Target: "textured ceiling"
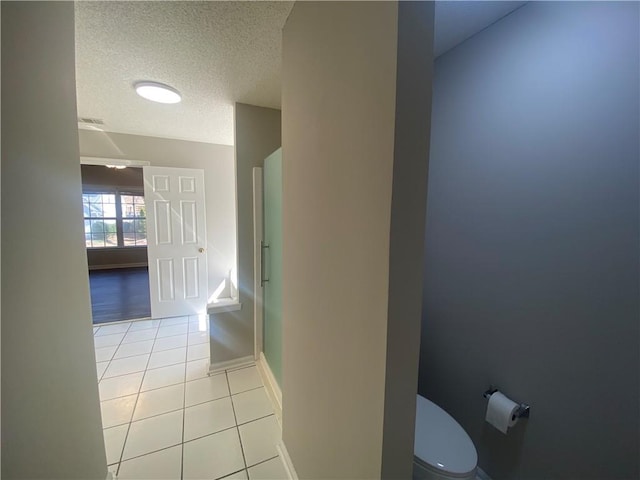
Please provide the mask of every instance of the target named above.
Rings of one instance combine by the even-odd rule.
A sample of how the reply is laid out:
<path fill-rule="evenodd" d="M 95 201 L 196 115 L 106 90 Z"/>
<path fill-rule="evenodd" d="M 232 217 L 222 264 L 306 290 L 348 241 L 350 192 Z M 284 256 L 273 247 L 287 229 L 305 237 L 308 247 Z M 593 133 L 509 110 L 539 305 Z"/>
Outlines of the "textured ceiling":
<path fill-rule="evenodd" d="M 281 31 L 294 2 L 242 1 L 215 1 L 195 2 L 157 1 L 153 2 L 79 1 L 76 5 L 76 48 L 78 116 L 103 119 L 105 125 L 96 128 L 109 132 L 129 133 L 182 139 L 229 145 L 233 144 L 233 103 L 238 102 L 280 109 Z M 438 1 L 436 6 L 434 51 L 437 57 L 527 2 L 501 1 Z M 153 80 L 173 86 L 182 93 L 183 101 L 175 105 L 157 104 L 137 97 L 132 84 L 141 80 Z"/>
<path fill-rule="evenodd" d="M 293 4 L 289 2 L 106 2 L 76 1 L 76 55 L 78 116 L 103 119 L 105 131 L 168 137 L 230 145 L 233 141 L 233 103 L 237 102 L 280 108 L 281 31 Z M 183 101 L 176 105 L 157 104 L 138 97 L 133 88 L 133 82 L 152 79 L 173 86 L 182 93 Z"/>

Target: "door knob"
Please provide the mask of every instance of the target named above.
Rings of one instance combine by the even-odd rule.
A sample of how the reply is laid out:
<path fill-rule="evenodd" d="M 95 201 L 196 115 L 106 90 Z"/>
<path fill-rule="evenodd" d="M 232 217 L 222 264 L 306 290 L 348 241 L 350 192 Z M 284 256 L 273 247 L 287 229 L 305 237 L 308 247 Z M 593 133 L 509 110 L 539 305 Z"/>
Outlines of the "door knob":
<path fill-rule="evenodd" d="M 201 253 L 204 253 L 205 249 L 201 247 L 197 250 Z"/>

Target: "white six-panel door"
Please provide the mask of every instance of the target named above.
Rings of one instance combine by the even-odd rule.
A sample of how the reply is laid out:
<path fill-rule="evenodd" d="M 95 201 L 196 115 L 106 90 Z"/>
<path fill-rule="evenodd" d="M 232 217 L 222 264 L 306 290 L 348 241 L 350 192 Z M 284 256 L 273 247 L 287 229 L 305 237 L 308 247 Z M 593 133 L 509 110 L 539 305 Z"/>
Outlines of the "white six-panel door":
<path fill-rule="evenodd" d="M 156 318 L 205 313 L 208 293 L 207 272 L 204 182 L 204 170 L 146 166 L 144 170 L 144 189 L 147 219 L 148 255 L 151 308 L 152 317 Z"/>

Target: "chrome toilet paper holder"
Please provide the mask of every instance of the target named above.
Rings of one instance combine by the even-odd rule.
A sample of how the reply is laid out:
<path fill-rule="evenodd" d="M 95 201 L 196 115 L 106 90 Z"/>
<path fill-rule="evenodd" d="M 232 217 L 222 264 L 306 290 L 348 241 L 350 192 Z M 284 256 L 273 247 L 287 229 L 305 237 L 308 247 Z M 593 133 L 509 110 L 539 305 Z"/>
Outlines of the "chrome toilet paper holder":
<path fill-rule="evenodd" d="M 530 414 L 530 406 L 525 403 L 520 403 L 517 410 L 515 414 L 517 418 L 529 418 Z M 483 397 L 488 400 L 491 396 L 491 395 L 497 392 L 499 389 L 492 385 L 490 385 L 489 389 L 484 392 Z"/>

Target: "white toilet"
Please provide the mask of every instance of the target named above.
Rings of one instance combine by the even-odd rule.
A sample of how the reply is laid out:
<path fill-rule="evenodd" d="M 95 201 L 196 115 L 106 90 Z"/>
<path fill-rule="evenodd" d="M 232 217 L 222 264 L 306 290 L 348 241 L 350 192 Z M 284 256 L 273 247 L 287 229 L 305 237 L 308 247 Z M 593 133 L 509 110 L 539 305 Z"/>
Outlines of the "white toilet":
<path fill-rule="evenodd" d="M 474 445 L 467 433 L 449 414 L 429 400 L 418 395 L 417 399 L 413 473 L 413 480 L 472 480 L 476 479 L 477 459 L 477 453 Z"/>

